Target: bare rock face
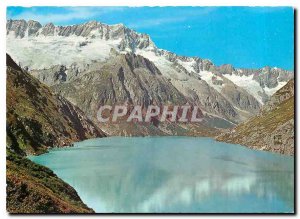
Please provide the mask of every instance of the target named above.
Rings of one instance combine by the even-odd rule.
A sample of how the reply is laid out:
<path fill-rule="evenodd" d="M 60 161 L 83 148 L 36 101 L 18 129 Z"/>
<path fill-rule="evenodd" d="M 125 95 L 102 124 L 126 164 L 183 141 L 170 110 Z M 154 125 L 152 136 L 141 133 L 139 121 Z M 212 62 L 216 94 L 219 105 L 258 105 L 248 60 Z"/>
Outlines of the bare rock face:
<path fill-rule="evenodd" d="M 41 33 L 42 35 L 47 36 L 53 36 L 55 31 L 55 27 L 53 23 L 50 23 L 46 24 L 43 28 L 42 26 Z"/>
<path fill-rule="evenodd" d="M 25 31 L 27 30 L 27 26 L 28 26 L 26 21 L 24 20 L 8 20 L 6 25 L 7 35 L 9 32 L 13 32 L 16 38 L 17 37 L 23 38 L 25 35 Z"/>
<path fill-rule="evenodd" d="M 254 113 L 258 113 L 261 107 L 261 106 L 257 100 L 243 89 L 237 86 L 232 83 L 228 83 L 224 88 L 222 91 L 223 95 L 227 97 L 227 98 L 233 105 L 238 107 L 239 109 L 247 111 L 248 111 L 250 115 L 250 112 Z"/>
<path fill-rule="evenodd" d="M 293 78 L 293 75 L 289 73 L 289 72 L 282 69 L 266 67 L 262 69 L 261 69 L 254 74 L 253 79 L 257 81 L 263 87 L 273 88 L 277 86 L 279 81 L 287 81 Z"/>
<path fill-rule="evenodd" d="M 69 100 L 76 105 L 81 107 L 88 117 L 98 123 L 96 116 L 99 107 L 105 105 L 127 104 L 132 105 L 140 105 L 146 108 L 148 105 L 162 105 L 166 104 L 177 105 L 184 105 L 190 101 L 182 94 L 166 79 L 162 76 L 160 71 L 148 60 L 140 56 L 133 54 L 127 54 L 125 55 L 116 55 L 105 63 L 100 69 L 85 73 L 80 77 L 66 83 L 62 83 L 52 86 L 52 89 Z M 122 124 L 110 124 L 106 127 L 105 131 L 113 135 L 166 135 L 165 131 L 160 130 L 159 125 L 139 124 L 131 125 L 126 123 Z M 169 128 L 173 128 L 173 133 L 183 128 L 177 126 L 173 127 L 170 123 Z M 121 127 L 126 127 L 126 131 Z M 137 126 L 140 128 L 133 128 Z M 207 130 L 211 129 L 206 127 Z"/>
<path fill-rule="evenodd" d="M 234 67 L 233 66 L 229 64 L 224 64 L 226 65 L 222 65 L 219 67 L 215 67 L 215 70 L 222 74 L 231 74 L 236 71 Z"/>
<path fill-rule="evenodd" d="M 31 20 L 29 20 L 27 24 L 28 24 L 28 36 L 32 36 L 36 35 L 39 30 L 42 26 L 39 22 Z"/>
<path fill-rule="evenodd" d="M 228 132 L 222 134 L 217 137 L 217 140 L 233 143 L 241 144 L 254 149 L 263 150 L 290 155 L 294 155 L 294 106 L 294 80 L 290 80 L 284 87 L 279 90 L 272 96 L 270 101 L 266 104 L 258 115 L 245 122 L 240 124 Z"/>
<path fill-rule="evenodd" d="M 197 105 L 206 112 L 208 121 L 206 126 L 225 128 L 234 124 L 227 121 L 235 121 L 241 119 L 238 111 L 232 105 L 232 103 L 237 104 L 246 109 L 248 105 L 255 106 L 259 109 L 259 105 L 251 95 L 247 94 L 244 90 L 240 89 L 239 95 L 234 102 L 234 95 L 233 100 L 229 100 L 220 95 L 213 89 L 209 87 L 205 81 L 194 80 L 200 85 L 197 91 L 190 90 L 184 91 L 179 88 L 174 87 L 172 80 L 167 80 L 153 63 L 141 56 L 132 54 L 116 54 L 109 60 L 103 64 L 93 63 L 99 68 L 94 68 L 93 64 L 88 67 L 86 71 L 80 73 L 78 77 L 71 77 L 64 82 L 52 84 L 52 89 L 69 100 L 74 104 L 80 107 L 87 115 L 87 116 L 95 121 L 97 111 L 100 105 L 111 104 L 122 104 L 126 103 L 145 106 L 153 104 L 158 105 L 168 104 L 175 105 L 182 105 L 186 103 L 193 105 Z M 232 92 L 236 92 L 234 88 L 228 88 L 228 96 Z M 218 123 L 212 122 L 217 120 L 214 114 L 222 115 L 218 119 Z M 108 131 L 108 133 L 119 134 L 114 130 Z M 50 77 L 54 72 L 46 72 Z M 68 69 L 68 76 L 71 74 Z M 131 136 L 136 134 L 131 132 Z M 243 104 L 244 100 L 245 106 Z"/>
<path fill-rule="evenodd" d="M 106 89 L 98 89 L 103 91 L 99 98 L 100 101 L 104 101 L 103 103 L 111 101 L 111 99 L 106 96 L 101 96 L 106 91 L 111 89 L 115 90 L 113 98 L 116 103 L 124 103 L 125 100 L 133 103 L 147 106 L 153 103 L 166 103 L 169 101 L 173 103 L 183 104 L 187 102 L 186 98 L 181 93 L 175 89 L 169 81 L 163 77 L 158 69 L 148 60 L 140 56 L 136 56 L 135 54 L 128 54 L 117 56 L 113 59 L 108 61 L 99 72 L 98 75 L 94 73 L 85 75 L 85 77 L 90 76 L 88 77 L 95 76 L 88 79 L 92 83 L 99 82 L 99 79 L 94 77 L 101 77 L 101 70 L 103 70 L 104 76 L 108 76 L 111 86 L 108 86 L 107 80 L 102 80 L 101 84 L 106 81 Z"/>

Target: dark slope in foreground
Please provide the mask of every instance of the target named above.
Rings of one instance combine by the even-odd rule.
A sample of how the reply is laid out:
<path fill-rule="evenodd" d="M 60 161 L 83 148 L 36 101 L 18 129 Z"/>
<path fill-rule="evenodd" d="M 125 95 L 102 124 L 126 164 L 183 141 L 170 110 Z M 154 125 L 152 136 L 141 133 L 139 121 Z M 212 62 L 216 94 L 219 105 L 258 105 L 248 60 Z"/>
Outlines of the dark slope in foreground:
<path fill-rule="evenodd" d="M 75 190 L 70 186 L 56 176 L 50 169 L 36 164 L 27 159 L 12 153 L 11 152 L 7 157 L 7 211 L 11 213 L 93 213 L 93 210 L 89 208 L 83 203 Z"/>
<path fill-rule="evenodd" d="M 63 98 L 53 94 L 48 87 L 42 84 L 27 73 L 22 71 L 18 65 L 7 54 L 7 143 L 6 147 L 7 155 L 7 210 L 11 213 L 92 213 L 93 211 L 84 204 L 74 189 L 60 179 L 49 169 L 34 163 L 24 157 L 27 154 L 35 154 L 45 152 L 48 147 L 69 145 L 72 141 L 77 141 L 92 137 L 104 137 L 104 133 L 89 120 L 84 115 L 79 109 L 71 104 Z"/>
<path fill-rule="evenodd" d="M 275 93 L 267 104 L 265 105 L 260 114 L 241 124 L 229 132 L 221 135 L 217 137 L 217 140 L 232 143 L 242 144 L 254 149 L 264 150 L 289 155 L 294 155 L 294 80 L 292 79 L 282 88 Z"/>

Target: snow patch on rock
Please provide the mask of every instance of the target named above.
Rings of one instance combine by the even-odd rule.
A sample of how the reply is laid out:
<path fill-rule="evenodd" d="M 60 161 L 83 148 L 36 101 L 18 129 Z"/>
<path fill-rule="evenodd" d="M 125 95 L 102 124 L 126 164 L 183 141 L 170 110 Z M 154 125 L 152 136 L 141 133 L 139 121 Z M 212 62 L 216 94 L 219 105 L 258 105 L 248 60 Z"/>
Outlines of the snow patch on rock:
<path fill-rule="evenodd" d="M 224 78 L 225 77 L 230 80 L 235 84 L 240 87 L 241 87 L 251 94 L 253 96 L 262 104 L 264 104 L 263 102 L 262 95 L 260 94 L 265 93 L 264 89 L 263 89 L 258 82 L 253 79 L 253 75 L 246 76 L 246 75 L 239 76 L 234 74 L 224 74 Z"/>

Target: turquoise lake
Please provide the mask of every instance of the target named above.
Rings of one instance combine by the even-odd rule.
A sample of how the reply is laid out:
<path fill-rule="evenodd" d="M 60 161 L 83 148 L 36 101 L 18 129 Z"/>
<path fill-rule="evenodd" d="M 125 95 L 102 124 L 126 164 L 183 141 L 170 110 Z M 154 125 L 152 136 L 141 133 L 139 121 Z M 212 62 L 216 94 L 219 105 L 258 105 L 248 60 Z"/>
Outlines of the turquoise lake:
<path fill-rule="evenodd" d="M 76 143 L 74 147 L 59 149 L 54 149 L 43 155 L 29 157 L 32 161 L 50 168 L 62 179 L 75 189 L 85 204 L 92 208 L 98 213 L 181 213 L 279 213 L 294 212 L 294 161 L 293 157 L 266 152 L 252 150 L 239 145 L 222 143 L 209 138 L 191 137 L 110 137 L 98 139 L 92 139 Z"/>

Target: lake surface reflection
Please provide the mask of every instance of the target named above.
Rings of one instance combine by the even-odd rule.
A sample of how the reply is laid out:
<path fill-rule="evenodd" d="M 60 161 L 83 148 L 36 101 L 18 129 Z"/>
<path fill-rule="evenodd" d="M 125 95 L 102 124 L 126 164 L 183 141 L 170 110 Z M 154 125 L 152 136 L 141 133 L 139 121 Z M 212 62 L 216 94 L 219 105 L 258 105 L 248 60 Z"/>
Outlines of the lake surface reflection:
<path fill-rule="evenodd" d="M 55 149 L 46 154 L 29 158 L 35 162 L 50 168 L 61 178 L 75 188 L 84 203 L 99 213 L 106 212 L 148 212 L 152 213 L 185 212 L 215 213 L 224 212 L 250 213 L 263 212 L 294 212 L 294 161 L 293 157 L 286 156 L 265 152 L 251 150 L 242 146 L 217 142 L 209 138 L 177 137 L 110 137 L 99 139 L 92 139 L 77 143 L 74 148 Z"/>

